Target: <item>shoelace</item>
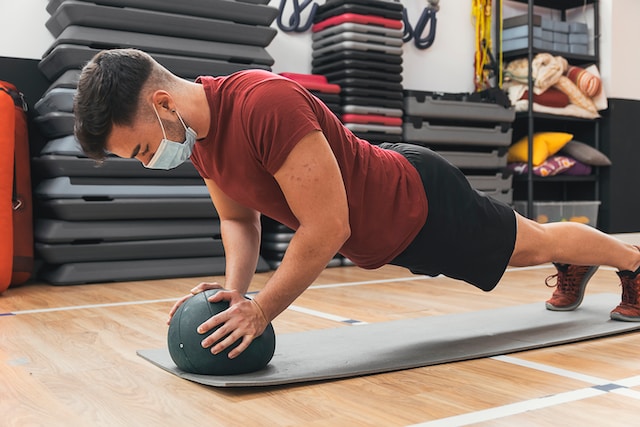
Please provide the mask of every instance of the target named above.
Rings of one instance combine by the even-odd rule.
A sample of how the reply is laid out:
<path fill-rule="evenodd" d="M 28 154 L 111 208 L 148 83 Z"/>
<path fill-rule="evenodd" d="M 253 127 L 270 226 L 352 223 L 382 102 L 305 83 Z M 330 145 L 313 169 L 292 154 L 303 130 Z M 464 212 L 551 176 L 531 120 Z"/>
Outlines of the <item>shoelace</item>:
<path fill-rule="evenodd" d="M 560 272 L 557 273 L 549 276 L 545 279 L 545 285 L 548 287 L 552 288 L 557 286 L 562 282 L 563 282 L 564 277 L 564 273 Z M 551 280 L 555 278 L 557 278 L 556 283 L 552 284 L 549 284 L 550 279 Z"/>
<path fill-rule="evenodd" d="M 565 271 L 558 270 L 558 273 L 547 277 L 545 280 L 545 285 L 548 287 L 555 287 L 557 286 L 560 291 L 567 293 L 575 293 L 579 287 L 578 279 L 584 275 L 589 268 L 589 265 L 584 267 L 574 267 L 574 271 L 570 272 L 569 268 Z M 549 281 L 554 278 L 558 278 L 555 284 L 549 284 Z"/>
<path fill-rule="evenodd" d="M 635 282 L 639 278 L 623 277 L 621 275 L 622 297 L 622 303 L 633 305 L 637 305 L 640 303 L 638 300 L 638 293 L 640 286 Z M 636 247 L 640 252 L 640 246 L 635 246 Z"/>

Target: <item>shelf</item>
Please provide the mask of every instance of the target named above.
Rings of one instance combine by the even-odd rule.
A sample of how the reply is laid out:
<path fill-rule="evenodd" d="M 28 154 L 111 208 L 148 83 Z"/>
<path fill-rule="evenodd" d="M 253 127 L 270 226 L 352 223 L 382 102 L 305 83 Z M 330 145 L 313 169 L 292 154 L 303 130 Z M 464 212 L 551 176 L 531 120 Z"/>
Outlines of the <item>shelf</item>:
<path fill-rule="evenodd" d="M 537 48 L 533 48 L 533 56 L 539 53 L 549 53 L 555 56 L 561 56 L 568 60 L 567 61 L 573 65 L 595 64 L 599 61 L 595 55 L 584 55 L 548 50 Z M 503 57 L 505 61 L 529 55 L 527 47 L 506 52 L 503 53 Z"/>
<path fill-rule="evenodd" d="M 565 10 L 580 7 L 586 4 L 592 4 L 596 1 L 594 0 L 535 0 L 533 2 L 535 6 L 537 6 L 559 10 Z M 530 2 L 527 0 L 512 0 L 510 1 L 527 4 Z"/>
<path fill-rule="evenodd" d="M 577 122 L 592 123 L 598 122 L 599 118 L 594 118 L 592 119 L 573 116 L 569 116 L 536 112 L 532 112 L 532 117 L 537 120 L 549 120 Z M 516 112 L 516 120 L 521 120 L 525 119 L 529 117 L 529 113 L 525 111 Z"/>
<path fill-rule="evenodd" d="M 545 177 L 533 176 L 532 181 L 535 182 L 564 182 L 568 183 L 575 182 L 596 182 L 597 178 L 595 175 L 577 176 L 555 175 L 557 176 Z M 528 180 L 527 175 L 514 175 L 513 177 L 514 181 L 525 182 Z"/>

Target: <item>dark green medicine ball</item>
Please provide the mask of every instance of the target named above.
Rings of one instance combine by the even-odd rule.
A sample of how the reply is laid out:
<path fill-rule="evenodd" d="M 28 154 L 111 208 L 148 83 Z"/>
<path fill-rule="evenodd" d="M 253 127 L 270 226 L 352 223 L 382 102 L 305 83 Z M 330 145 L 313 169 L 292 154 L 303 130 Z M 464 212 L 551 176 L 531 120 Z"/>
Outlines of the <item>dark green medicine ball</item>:
<path fill-rule="evenodd" d="M 247 373 L 257 371 L 265 367 L 270 362 L 275 350 L 275 332 L 270 322 L 262 335 L 253 340 L 249 347 L 234 359 L 229 359 L 228 353 L 239 344 L 240 340 L 217 355 L 211 354 L 211 348 L 203 348 L 201 343 L 204 338 L 214 332 L 215 328 L 205 334 L 199 334 L 196 329 L 201 324 L 217 313 L 226 310 L 229 306 L 228 301 L 209 303 L 208 298 L 216 293 L 218 289 L 204 291 L 197 294 L 185 301 L 177 310 L 170 323 L 168 333 L 168 347 L 171 358 L 179 369 L 191 373 L 209 375 L 231 375 Z"/>

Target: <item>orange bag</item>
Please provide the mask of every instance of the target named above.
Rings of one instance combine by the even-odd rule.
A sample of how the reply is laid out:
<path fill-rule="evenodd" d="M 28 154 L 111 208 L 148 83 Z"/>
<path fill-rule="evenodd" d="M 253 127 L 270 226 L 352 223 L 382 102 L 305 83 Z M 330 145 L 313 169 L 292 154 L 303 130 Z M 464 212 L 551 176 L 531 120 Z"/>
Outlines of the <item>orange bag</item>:
<path fill-rule="evenodd" d="M 31 277 L 33 270 L 33 221 L 29 147 L 27 127 L 26 104 L 22 95 L 12 84 L 0 80 L 0 293 L 10 286 L 22 284 Z"/>

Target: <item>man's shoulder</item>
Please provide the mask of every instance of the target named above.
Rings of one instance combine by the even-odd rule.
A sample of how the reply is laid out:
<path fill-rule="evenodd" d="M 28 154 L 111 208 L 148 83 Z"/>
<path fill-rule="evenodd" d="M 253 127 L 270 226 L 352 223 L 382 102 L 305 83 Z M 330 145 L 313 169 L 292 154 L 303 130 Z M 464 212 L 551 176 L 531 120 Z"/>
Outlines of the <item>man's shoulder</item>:
<path fill-rule="evenodd" d="M 203 84 L 205 86 L 219 86 L 255 83 L 271 79 L 283 78 L 280 76 L 270 71 L 259 69 L 249 69 L 237 71 L 228 75 L 216 76 L 203 75 L 198 77 L 194 82 Z"/>
<path fill-rule="evenodd" d="M 248 69 L 235 72 L 225 77 L 226 80 L 233 81 L 241 81 L 260 82 L 270 80 L 278 80 L 283 79 L 283 77 L 273 72 L 267 70 L 259 69 Z"/>

